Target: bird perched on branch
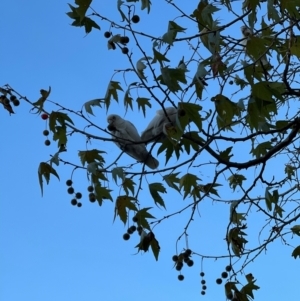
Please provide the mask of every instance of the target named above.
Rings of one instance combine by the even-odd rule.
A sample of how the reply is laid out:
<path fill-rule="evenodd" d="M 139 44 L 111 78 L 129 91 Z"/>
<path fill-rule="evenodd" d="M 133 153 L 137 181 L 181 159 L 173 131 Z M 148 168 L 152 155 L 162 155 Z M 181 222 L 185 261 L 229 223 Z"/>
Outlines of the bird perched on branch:
<path fill-rule="evenodd" d="M 107 128 L 112 134 L 116 140 L 115 143 L 120 149 L 138 161 L 143 163 L 152 169 L 156 169 L 159 165 L 159 162 L 148 152 L 144 143 L 141 143 L 141 138 L 137 130 L 133 124 L 127 120 L 122 119 L 121 117 L 115 114 L 107 116 L 107 120 L 109 124 Z"/>
<path fill-rule="evenodd" d="M 163 142 L 166 136 L 166 127 L 176 125 L 177 111 L 177 109 L 173 107 L 169 107 L 164 110 L 159 110 L 156 112 L 156 116 L 154 117 L 146 128 L 142 133 L 141 137 L 142 141 L 153 142 Z M 167 113 L 167 117 L 165 113 L 165 112 Z"/>

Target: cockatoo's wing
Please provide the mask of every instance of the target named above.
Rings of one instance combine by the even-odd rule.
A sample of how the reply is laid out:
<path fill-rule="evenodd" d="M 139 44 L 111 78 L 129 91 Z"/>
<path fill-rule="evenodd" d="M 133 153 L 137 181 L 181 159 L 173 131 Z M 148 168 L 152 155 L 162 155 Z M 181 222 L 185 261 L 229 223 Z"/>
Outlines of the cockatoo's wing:
<path fill-rule="evenodd" d="M 107 120 L 109 124 L 108 128 L 116 138 L 115 142 L 118 147 L 126 153 L 138 161 L 142 162 L 152 169 L 156 169 L 158 167 L 159 163 L 147 150 L 144 143 L 134 143 L 137 142 L 141 142 L 141 138 L 137 130 L 133 124 L 129 121 L 123 119 L 119 116 L 115 114 L 107 116 Z"/>
<path fill-rule="evenodd" d="M 161 142 L 164 140 L 165 136 L 163 133 L 163 129 L 166 124 L 171 124 L 175 125 L 176 121 L 177 111 L 177 109 L 173 107 L 169 107 L 165 109 L 165 110 L 168 116 L 168 118 L 165 114 L 164 110 L 159 110 L 156 112 L 156 116 L 154 117 L 146 128 L 142 133 L 141 137 L 142 141 L 155 142 L 153 141 Z"/>

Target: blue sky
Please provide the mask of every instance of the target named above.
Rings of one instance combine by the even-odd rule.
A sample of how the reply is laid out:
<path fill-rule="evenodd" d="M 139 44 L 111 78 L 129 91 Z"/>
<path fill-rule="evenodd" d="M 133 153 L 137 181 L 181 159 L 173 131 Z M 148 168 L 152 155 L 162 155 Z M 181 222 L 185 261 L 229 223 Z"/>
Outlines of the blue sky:
<path fill-rule="evenodd" d="M 61 180 L 52 177 L 49 185 L 44 187 L 44 194 L 42 198 L 37 175 L 38 164 L 56 152 L 55 142 L 48 147 L 44 146 L 45 137 L 41 134 L 47 125 L 40 117 L 29 112 L 30 108 L 26 103 L 21 103 L 12 117 L 1 109 L 2 166 L 0 170 L 0 270 L 0 301 L 41 300 L 45 301 L 114 300 L 198 300 L 204 298 L 211 300 L 225 300 L 223 286 L 218 286 L 214 283 L 229 262 L 225 260 L 203 260 L 203 269 L 208 288 L 205 297 L 200 296 L 201 287 L 200 282 L 201 258 L 194 256 L 195 265 L 191 268 L 184 267 L 185 281 L 179 282 L 171 258 L 176 252 L 175 242 L 187 222 L 189 211 L 171 218 L 154 229 L 161 246 L 159 261 L 155 261 L 152 253 L 136 254 L 134 247 L 138 242 L 138 236 L 134 235 L 127 243 L 121 238 L 126 229 L 119 220 L 113 221 L 114 204 L 108 201 L 101 207 L 87 201 L 87 182 L 86 174 L 76 172 L 74 178 L 74 188 L 85 195 L 82 208 L 72 207 L 65 182 L 71 175 L 72 169 L 61 164 L 57 169 Z M 71 20 L 65 14 L 69 9 L 66 1 L 30 1 L 11 0 L 2 5 L 3 11 L 0 23 L 2 45 L 0 61 L 1 70 L 0 85 L 9 84 L 16 90 L 33 101 L 39 99 L 39 89 L 53 88 L 49 99 L 78 111 L 86 101 L 104 96 L 114 70 L 128 67 L 127 58 L 118 51 L 108 51 L 103 33 L 109 28 L 109 24 L 97 20 L 102 30 L 95 30 L 86 37 L 83 28 L 70 27 Z M 298 276 L 299 262 L 291 257 L 292 249 L 277 241 L 251 265 L 245 268 L 245 273 L 252 272 L 261 288 L 255 294 L 255 300 L 290 300 L 300 293 L 295 281 Z M 206 202 L 199 207 L 199 212 L 191 226 L 189 246 L 198 253 L 217 256 L 226 253 L 225 233 L 229 214 L 229 205 Z M 155 3 L 149 16 L 137 9 L 142 21 L 135 27 L 140 31 L 147 31 L 160 36 L 167 30 L 167 21 L 172 20 L 176 14 L 162 1 Z M 63 155 L 66 160 L 79 163 L 77 152 L 86 148 L 85 139 L 73 134 L 68 145 L 68 152 Z M 115 1 L 95 1 L 93 7 L 100 13 L 119 21 Z M 144 118 L 141 112 L 128 112 L 126 118 L 134 121 L 140 132 L 145 127 L 155 112 L 158 105 L 154 105 Z M 107 151 L 107 159 L 110 163 L 121 152 L 112 142 L 94 141 L 92 146 Z M 174 193 L 168 189 L 170 193 L 164 197 L 168 208 L 173 213 L 184 205 L 179 194 Z M 106 128 L 106 110 L 97 108 L 92 121 Z M 108 113 L 117 113 L 123 117 L 125 112 L 121 99 L 120 104 L 113 103 Z M 253 216 L 249 220 L 250 232 L 256 233 L 262 221 Z M 214 175 L 203 167 L 198 176 L 209 182 Z M 141 194 L 143 204 L 151 206 L 152 202 L 146 188 Z M 172 57 L 181 59 L 186 47 L 172 53 Z M 163 209 L 154 208 L 153 215 L 161 217 L 167 214 Z M 130 46 L 136 60 L 142 57 L 132 42 Z M 189 7 L 185 3 L 185 10 L 191 13 L 197 2 L 193 0 Z M 122 164 L 134 163 L 130 157 L 122 155 Z M 177 245 L 180 252 L 186 245 L 182 238 Z M 164 155 L 160 155 L 160 164 L 164 163 Z M 112 197 L 119 195 L 116 187 Z M 255 246 L 257 237 L 249 242 Z M 135 80 L 129 76 L 125 79 L 129 82 Z M 208 100 L 213 95 L 204 92 Z M 122 83 L 122 75 L 115 78 Z M 202 163 L 208 158 L 204 154 Z M 156 175 L 156 181 L 162 180 Z"/>

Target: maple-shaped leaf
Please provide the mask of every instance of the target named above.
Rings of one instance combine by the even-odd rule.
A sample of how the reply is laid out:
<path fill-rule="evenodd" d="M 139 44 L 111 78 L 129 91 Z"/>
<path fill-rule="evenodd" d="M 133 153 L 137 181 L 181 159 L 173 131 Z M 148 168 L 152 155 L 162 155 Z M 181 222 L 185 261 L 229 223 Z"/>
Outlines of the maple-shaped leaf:
<path fill-rule="evenodd" d="M 161 70 L 161 74 L 157 79 L 162 85 L 166 85 L 172 93 L 173 92 L 177 92 L 183 89 L 180 87 L 179 82 L 186 84 L 187 82 L 185 76 L 186 71 L 182 69 L 176 68 L 162 67 Z"/>
<path fill-rule="evenodd" d="M 170 140 L 171 139 L 164 139 L 163 143 L 162 143 L 157 152 L 157 154 L 159 154 L 165 150 L 166 150 L 166 163 L 164 164 L 168 164 L 167 163 L 172 156 L 172 155 L 175 150 L 174 145 Z"/>
<path fill-rule="evenodd" d="M 128 194 L 129 196 L 129 190 L 134 196 L 134 189 L 135 191 L 134 186 L 137 184 L 130 178 L 125 178 L 122 183 L 122 186 L 127 196 Z"/>
<path fill-rule="evenodd" d="M 138 221 L 138 225 L 142 226 L 144 228 L 150 230 L 150 227 L 148 222 L 147 219 L 154 219 L 154 215 L 153 217 L 148 211 L 153 208 L 149 207 L 146 207 L 148 208 L 144 208 L 138 211 L 137 211 L 136 215 L 135 215 Z"/>
<path fill-rule="evenodd" d="M 164 181 L 166 182 L 168 186 L 176 190 L 180 193 L 180 187 L 179 189 L 180 180 L 177 176 L 179 175 L 179 171 L 178 173 L 172 173 L 168 175 L 163 176 Z"/>
<path fill-rule="evenodd" d="M 124 172 L 123 168 L 119 167 L 115 167 L 117 168 L 112 169 L 112 176 L 116 184 L 117 184 L 117 178 L 121 179 L 121 181 L 123 181 L 125 176 L 124 177 Z"/>
<path fill-rule="evenodd" d="M 102 168 L 105 162 L 105 161 L 102 155 L 100 154 L 106 153 L 106 152 L 95 149 L 91 149 L 93 150 L 81 151 L 79 151 L 78 154 L 80 158 L 82 164 L 84 167 L 85 163 L 91 164 L 90 163 L 96 162 L 95 165 L 101 166 Z"/>
<path fill-rule="evenodd" d="M 167 192 L 164 186 L 160 183 L 152 183 L 148 185 L 150 186 L 149 187 L 150 193 L 152 197 L 153 198 L 156 205 L 158 204 L 166 209 L 165 204 L 162 198 L 159 193 L 167 193 Z"/>
<path fill-rule="evenodd" d="M 66 126 L 56 126 L 55 129 L 54 136 L 53 134 L 53 139 L 54 141 L 58 141 L 58 146 L 64 145 L 68 144 L 67 143 Z"/>
<path fill-rule="evenodd" d="M 247 179 L 242 175 L 236 174 L 232 174 L 227 180 L 229 181 L 229 185 L 235 192 L 236 187 L 238 186 L 242 187 L 243 180 L 244 181 Z"/>
<path fill-rule="evenodd" d="M 189 195 L 187 194 L 191 194 L 192 189 L 197 189 L 198 183 L 197 185 L 197 180 L 201 180 L 196 176 L 192 174 L 188 173 L 187 172 L 180 180 L 180 189 L 182 189 L 183 187 L 184 193 L 183 199 L 184 199 Z"/>
<path fill-rule="evenodd" d="M 202 121 L 201 117 L 198 112 L 202 110 L 202 108 L 200 105 L 189 103 L 180 102 L 178 105 L 178 107 L 181 111 L 178 113 L 182 115 L 180 119 L 179 117 L 179 122 L 182 127 L 182 130 L 184 130 L 184 128 L 191 120 L 198 128 L 200 132 L 202 129 Z"/>
<path fill-rule="evenodd" d="M 111 97 L 118 102 L 118 94 L 117 92 L 118 90 L 123 91 L 122 87 L 120 86 L 119 82 L 114 81 L 110 81 L 108 86 L 106 94 L 104 98 L 105 106 L 106 104 L 106 108 L 108 111 L 111 101 Z"/>
<path fill-rule="evenodd" d="M 199 185 L 197 186 L 199 190 L 207 194 L 208 196 L 210 193 L 215 195 L 219 197 L 217 190 L 216 191 L 215 187 L 223 186 L 221 184 L 215 183 L 210 183 L 203 185 Z"/>
<path fill-rule="evenodd" d="M 157 62 L 158 61 L 162 67 L 162 62 L 169 62 L 171 61 L 167 58 L 166 57 L 165 55 L 159 52 L 153 47 L 154 59 L 153 57 L 152 64 L 153 64 Z"/>
<path fill-rule="evenodd" d="M 173 45 L 173 41 L 174 41 L 176 37 L 179 32 L 183 32 L 187 29 L 180 26 L 175 22 L 173 21 L 169 21 L 168 26 L 168 30 L 162 37 L 162 41 L 170 45 Z"/>
<path fill-rule="evenodd" d="M 116 201 L 114 217 L 114 221 L 117 216 L 119 216 L 121 220 L 124 224 L 125 225 L 127 221 L 128 215 L 127 211 L 129 210 L 138 211 L 138 210 L 135 204 L 137 201 L 134 197 L 130 197 L 125 195 L 123 196 L 118 196 Z"/>
<path fill-rule="evenodd" d="M 133 99 L 130 94 L 130 87 L 137 84 L 138 83 L 134 82 L 129 85 L 127 90 L 126 91 L 124 95 L 124 101 L 123 99 L 125 110 L 126 113 L 127 111 L 129 106 L 130 107 L 132 111 L 133 109 Z"/>
<path fill-rule="evenodd" d="M 110 193 L 113 190 L 107 189 L 108 188 L 102 186 L 98 183 L 96 184 L 95 185 L 95 195 L 98 202 L 99 206 L 102 206 L 103 200 L 106 199 L 113 201 L 113 199 Z"/>
<path fill-rule="evenodd" d="M 54 168 L 49 164 L 45 162 L 41 162 L 38 169 L 38 176 L 41 189 L 42 196 L 43 194 L 43 176 L 45 179 L 47 184 L 49 184 L 50 176 L 50 174 L 52 174 L 58 178 L 59 180 L 59 176 Z"/>
<path fill-rule="evenodd" d="M 248 274 L 247 276 L 246 274 L 246 280 L 247 278 L 248 282 L 245 286 L 244 285 L 240 291 L 241 293 L 249 296 L 253 299 L 254 299 L 253 290 L 258 290 L 260 287 L 255 284 L 256 280 L 254 280 L 254 278 L 252 274 Z"/>
<path fill-rule="evenodd" d="M 228 98 L 223 95 L 219 94 L 217 95 L 211 99 L 215 104 L 216 110 L 218 114 L 217 122 L 218 124 L 219 129 L 231 129 L 231 125 L 233 125 L 234 121 L 234 117 L 240 117 L 242 109 L 241 108 L 238 103 L 233 102 Z"/>
<path fill-rule="evenodd" d="M 78 14 L 81 20 L 83 20 L 83 18 L 84 18 L 87 11 L 92 1 L 93 0 L 75 0 L 75 3 L 79 6 L 76 9 L 76 11 Z"/>
<path fill-rule="evenodd" d="M 148 98 L 139 97 L 136 99 L 137 105 L 138 103 L 138 107 L 139 111 L 141 108 L 144 116 L 145 117 L 146 115 L 146 107 L 147 105 L 150 109 L 152 107 L 150 101 L 150 99 Z"/>
<path fill-rule="evenodd" d="M 99 106 L 101 109 L 101 103 L 103 103 L 103 99 L 94 99 L 89 101 L 85 103 L 84 102 L 84 107 L 87 113 L 92 115 L 94 116 L 93 112 L 92 107 L 97 106 Z"/>
<path fill-rule="evenodd" d="M 52 111 L 50 115 L 49 116 L 49 127 L 51 131 L 52 131 L 54 135 L 53 136 L 54 141 L 58 141 L 58 146 L 65 145 L 67 144 L 67 132 L 66 134 L 67 126 L 67 122 L 73 124 L 73 122 L 70 117 L 66 114 L 61 112 Z"/>

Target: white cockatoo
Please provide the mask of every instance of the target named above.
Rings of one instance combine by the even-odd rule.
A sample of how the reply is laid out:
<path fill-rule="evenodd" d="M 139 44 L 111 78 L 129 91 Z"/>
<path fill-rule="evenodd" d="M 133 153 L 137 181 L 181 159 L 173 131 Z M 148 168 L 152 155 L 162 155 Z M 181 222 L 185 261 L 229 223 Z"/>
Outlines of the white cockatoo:
<path fill-rule="evenodd" d="M 246 26 L 242 26 L 241 29 L 242 34 L 244 38 L 241 42 L 242 45 L 246 47 L 248 40 L 253 36 L 253 32 L 250 28 Z M 261 62 L 263 66 L 270 66 L 270 63 L 268 62 L 266 54 L 265 54 L 260 58 L 260 62 Z M 252 57 L 251 59 L 253 59 Z"/>
<path fill-rule="evenodd" d="M 141 137 L 142 141 L 151 142 L 163 142 L 163 141 L 165 137 L 166 130 L 166 126 L 175 126 L 176 124 L 177 113 L 177 109 L 173 107 L 167 107 L 169 108 L 165 108 L 166 114 L 167 112 L 168 118 L 165 114 L 164 110 L 157 110 L 156 115 L 151 121 L 147 127 L 142 133 Z"/>
<path fill-rule="evenodd" d="M 127 120 L 122 119 L 121 117 L 115 114 L 107 116 L 107 120 L 109 124 L 107 128 L 113 134 L 115 139 L 116 139 L 115 144 L 123 151 L 138 161 L 144 163 L 151 169 L 155 169 L 159 166 L 159 162 L 148 152 L 144 143 L 137 143 L 142 141 L 140 136 L 137 130 L 133 124 Z"/>

